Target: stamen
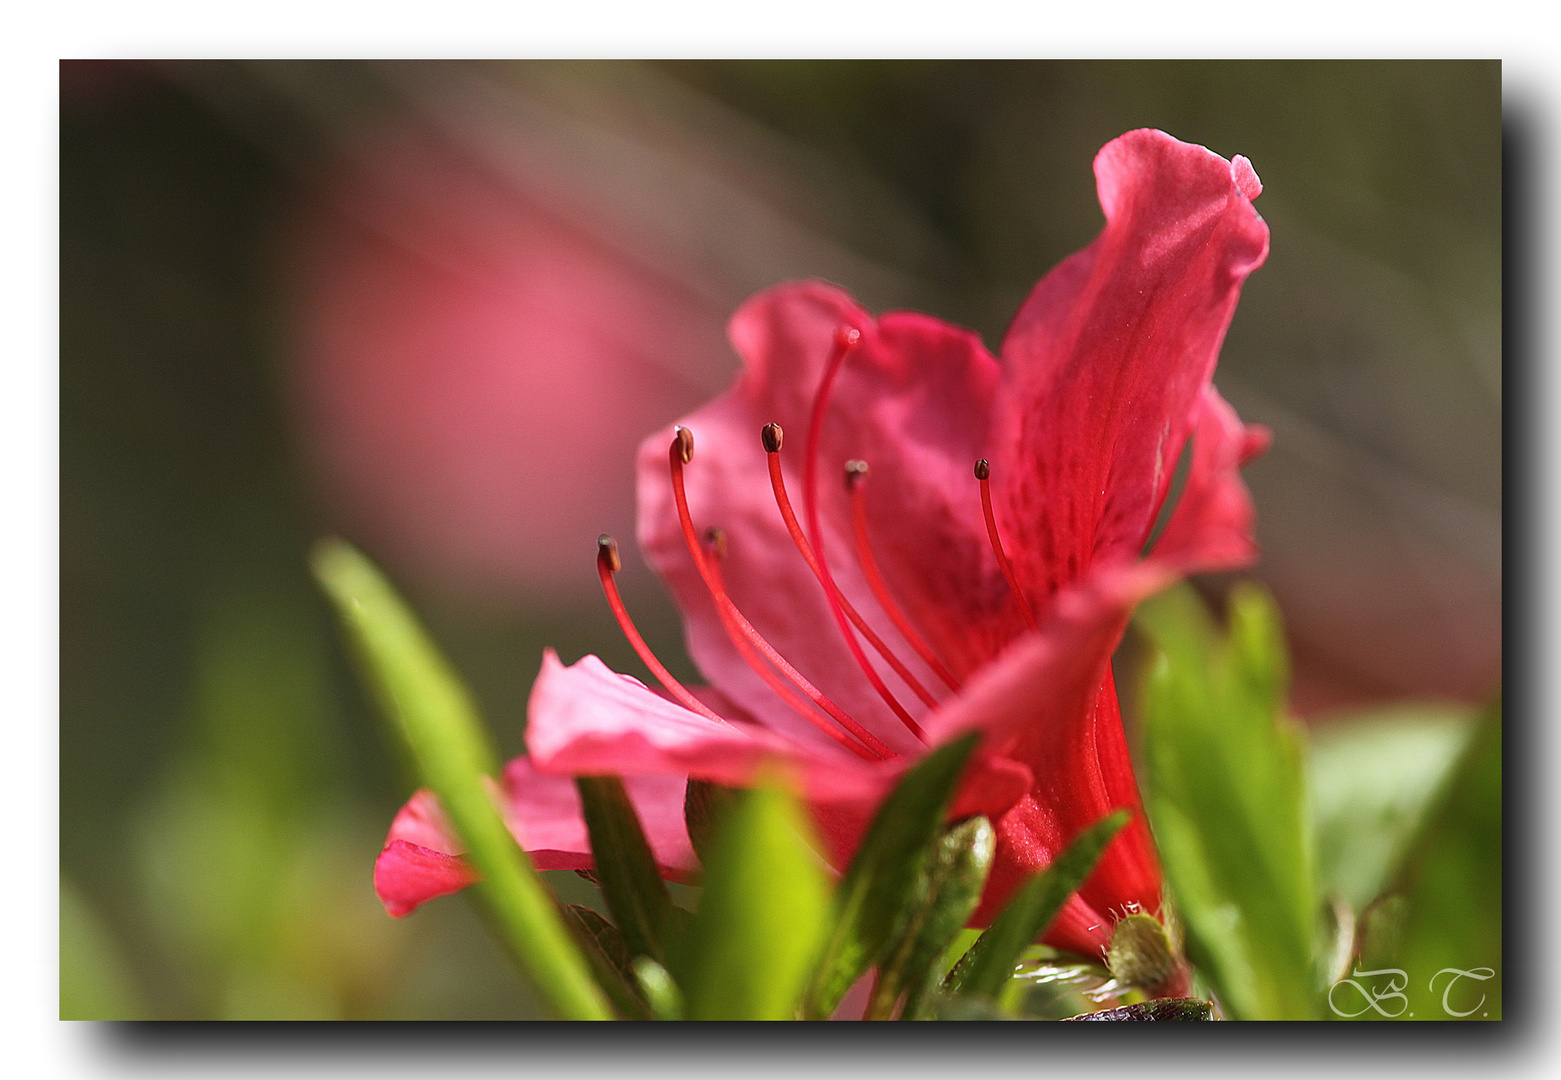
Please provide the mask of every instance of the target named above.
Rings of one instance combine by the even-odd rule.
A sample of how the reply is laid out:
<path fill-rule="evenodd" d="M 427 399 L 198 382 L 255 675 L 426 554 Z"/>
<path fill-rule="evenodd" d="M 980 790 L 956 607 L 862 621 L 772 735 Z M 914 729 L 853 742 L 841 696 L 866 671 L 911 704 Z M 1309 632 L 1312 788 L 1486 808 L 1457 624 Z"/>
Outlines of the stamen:
<path fill-rule="evenodd" d="M 808 681 L 765 640 L 740 612 L 727 594 L 716 560 L 707 557 L 694 526 L 688 507 L 682 468 L 692 457 L 692 436 L 686 428 L 679 427 L 669 449 L 669 462 L 675 503 L 685 541 L 696 568 L 715 602 L 716 610 L 729 637 L 746 663 L 791 707 L 821 730 L 863 757 L 870 756 L 862 748 L 883 759 L 895 756 L 893 752 Z M 767 661 L 824 712 L 859 740 L 862 746 L 849 741 L 843 733 L 816 715 L 763 661 Z"/>
<path fill-rule="evenodd" d="M 833 383 L 846 358 L 860 341 L 860 332 L 851 326 L 841 326 L 836 334 L 835 344 L 813 404 L 805 453 L 804 474 L 804 506 L 808 521 L 808 535 L 815 553 L 817 567 L 832 614 L 853 657 L 879 695 L 907 727 L 920 739 L 922 735 L 921 728 L 887 688 L 866 657 L 852 632 L 841 603 L 842 598 L 830 572 L 822 542 L 817 503 L 817 456 L 825 409 Z"/>
<path fill-rule="evenodd" d="M 1033 613 L 1023 591 L 1020 587 L 1010 562 L 1004 551 L 999 534 L 991 499 L 989 482 L 990 472 L 989 462 L 983 458 L 975 462 L 974 473 L 980 484 L 980 492 L 989 539 L 1002 571 L 1030 629 L 1034 630 L 1038 627 Z"/>
<path fill-rule="evenodd" d="M 847 486 L 850 493 L 854 536 L 858 559 L 869 586 L 880 605 L 905 639 L 928 666 L 952 690 L 957 691 L 960 685 L 943 664 L 894 598 L 883 579 L 873 554 L 867 526 L 865 493 L 862 483 L 869 474 L 866 462 L 847 462 Z M 852 465 L 860 465 L 859 469 L 853 470 Z"/>
<path fill-rule="evenodd" d="M 760 432 L 766 452 L 773 493 L 784 522 L 798 550 L 822 587 L 826 588 L 810 543 L 800 528 L 789 500 L 778 456 L 783 440 L 783 432 L 779 424 L 770 423 Z M 935 707 L 937 702 L 871 627 L 846 597 L 842 594 L 837 597 L 851 622 L 862 633 L 896 673 L 929 708 Z"/>
<path fill-rule="evenodd" d="M 608 603 L 624 634 L 642 661 L 660 683 L 680 704 L 723 726 L 732 727 L 730 723 L 709 708 L 682 685 L 665 667 L 653 653 L 632 621 L 617 589 L 613 575 L 622 568 L 616 540 L 603 533 L 598 539 L 597 566 Z"/>

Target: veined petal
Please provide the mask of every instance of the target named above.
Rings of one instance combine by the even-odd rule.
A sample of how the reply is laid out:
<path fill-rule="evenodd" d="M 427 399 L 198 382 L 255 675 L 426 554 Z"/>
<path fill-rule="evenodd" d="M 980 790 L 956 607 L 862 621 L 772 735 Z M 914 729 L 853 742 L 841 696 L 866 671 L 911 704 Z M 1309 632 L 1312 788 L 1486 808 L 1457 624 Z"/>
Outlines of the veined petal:
<path fill-rule="evenodd" d="M 1237 567 L 1250 563 L 1257 555 L 1253 534 L 1255 515 L 1249 493 L 1238 469 L 1267 449 L 1271 437 L 1265 427 L 1244 424 L 1213 386 L 1207 386 L 1201 395 L 1194 414 L 1192 458 L 1185 487 L 1149 558 L 1187 573 Z"/>
<path fill-rule="evenodd" d="M 1146 539 L 1169 487 L 1174 465 L 1191 428 L 1244 279 L 1267 256 L 1269 231 L 1250 203 L 1261 187 L 1245 158 L 1229 162 L 1206 149 L 1148 129 L 1126 133 L 1102 149 L 1095 162 L 1098 192 L 1108 224 L 1092 246 L 1063 263 L 1036 287 L 1005 338 L 1001 468 L 993 468 L 998 515 L 1019 579 L 1042 599 L 1084 576 L 1093 564 L 1135 555 Z"/>
<path fill-rule="evenodd" d="M 897 762 L 867 763 L 831 746 L 802 746 L 754 724 L 722 726 L 656 694 L 635 679 L 613 672 L 592 655 L 566 668 L 551 650 L 547 651 L 528 706 L 527 742 L 532 761 L 539 770 L 560 775 L 613 774 L 629 778 L 647 774 L 690 776 L 728 786 L 748 785 L 763 767 L 792 773 L 809 798 L 859 800 L 877 797 L 904 766 Z"/>

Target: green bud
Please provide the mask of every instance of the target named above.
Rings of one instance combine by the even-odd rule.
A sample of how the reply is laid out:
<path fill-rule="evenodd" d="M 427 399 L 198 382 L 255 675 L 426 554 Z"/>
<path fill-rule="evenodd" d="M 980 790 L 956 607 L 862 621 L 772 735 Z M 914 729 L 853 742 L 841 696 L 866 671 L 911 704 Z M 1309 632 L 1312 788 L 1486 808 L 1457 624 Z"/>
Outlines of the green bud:
<path fill-rule="evenodd" d="M 1142 991 L 1150 997 L 1163 997 L 1179 979 L 1180 971 L 1173 947 L 1164 927 L 1159 920 L 1148 914 L 1134 913 L 1117 922 L 1107 954 L 1108 969 L 1119 983 Z"/>

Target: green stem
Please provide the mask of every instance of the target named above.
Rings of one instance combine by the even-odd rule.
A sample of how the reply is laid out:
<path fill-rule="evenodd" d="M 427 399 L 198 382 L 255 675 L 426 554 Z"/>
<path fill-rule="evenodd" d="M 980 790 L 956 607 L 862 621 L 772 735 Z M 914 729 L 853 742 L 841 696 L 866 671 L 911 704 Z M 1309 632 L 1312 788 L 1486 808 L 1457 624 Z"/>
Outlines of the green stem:
<path fill-rule="evenodd" d="M 881 969 L 875 975 L 868 1005 L 862 1018 L 864 1020 L 884 1021 L 893 1019 L 894 1007 L 899 997 L 898 988 L 894 980 L 886 979 Z"/>

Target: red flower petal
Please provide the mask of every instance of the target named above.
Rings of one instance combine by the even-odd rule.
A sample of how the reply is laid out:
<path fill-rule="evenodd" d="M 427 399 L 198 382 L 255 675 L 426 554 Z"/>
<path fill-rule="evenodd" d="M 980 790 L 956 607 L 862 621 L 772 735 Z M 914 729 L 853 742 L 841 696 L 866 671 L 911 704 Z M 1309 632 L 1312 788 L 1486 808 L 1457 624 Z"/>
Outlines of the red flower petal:
<path fill-rule="evenodd" d="M 1039 284 L 1019 312 L 1001 350 L 1005 366 L 1000 470 L 993 468 L 999 518 L 1020 580 L 1043 598 L 1083 576 L 1094 563 L 1134 558 L 1148 537 L 1236 304 L 1242 280 L 1267 257 L 1268 230 L 1249 202 L 1258 185 L 1249 163 L 1233 164 L 1201 147 L 1179 142 L 1162 132 L 1140 129 L 1112 141 L 1096 157 L 1095 173 L 1107 227 L 1089 248 L 1066 261 Z"/>
<path fill-rule="evenodd" d="M 723 727 L 656 694 L 637 681 L 613 672 L 592 655 L 566 668 L 549 649 L 530 698 L 527 740 L 536 768 L 553 774 L 614 774 L 627 778 L 675 775 L 680 780 L 688 775 L 730 786 L 748 785 L 765 766 L 791 770 L 811 798 L 836 801 L 870 801 L 881 794 L 903 764 L 868 765 L 828 744 L 813 751 L 749 723 Z"/>
<path fill-rule="evenodd" d="M 866 459 L 872 470 L 867 489 L 871 533 L 889 585 L 957 671 L 971 669 L 985 654 L 973 614 L 1006 614 L 1006 598 L 987 543 L 971 466 L 988 443 L 986 428 L 999 371 L 974 334 L 925 316 L 894 312 L 877 321 L 834 285 L 811 281 L 778 286 L 751 299 L 733 317 L 729 331 L 746 367 L 732 389 L 683 421 L 694 435 L 695 454 L 685 473 L 689 503 L 696 527 L 721 526 L 730 540 L 722 571 L 734 603 L 779 652 L 859 722 L 899 751 L 915 750 L 904 728 L 867 683 L 835 628 L 824 593 L 798 551 L 777 508 L 759 435 L 764 424 L 778 422 L 787 434 L 781 456 L 790 498 L 801 517 L 807 426 L 835 333 L 842 324 L 859 328 L 862 339 L 839 375 L 824 424 L 818 460 L 823 547 L 837 585 L 925 687 L 943 688 L 881 611 L 857 565 L 841 468 L 848 459 Z M 667 465 L 670 428 L 646 439 L 639 456 L 639 540 L 646 557 L 668 583 L 684 614 L 690 650 L 706 677 L 767 726 L 807 743 L 820 737 L 774 697 L 733 648 L 688 554 L 672 501 Z"/>
<path fill-rule="evenodd" d="M 458 857 L 420 846 L 405 840 L 393 839 L 388 841 L 374 864 L 374 889 L 390 915 L 399 918 L 408 915 L 424 902 L 462 889 L 476 880 L 478 876 Z"/>
<path fill-rule="evenodd" d="M 433 793 L 421 789 L 397 815 L 375 867 L 375 889 L 390 914 L 400 918 L 428 900 L 460 890 L 476 880 L 476 874 L 460 856 L 462 851 Z M 506 819 L 512 833 L 539 870 L 586 869 L 593 865 L 578 792 L 571 777 L 541 773 L 523 756 L 506 765 L 502 792 Z M 662 873 L 671 878 L 684 876 L 698 864 L 683 824 L 684 776 L 636 775 L 624 778 L 625 785 Z"/>

